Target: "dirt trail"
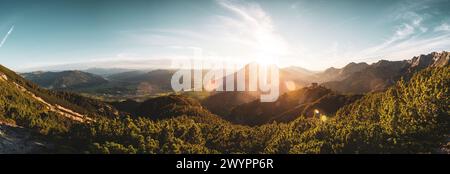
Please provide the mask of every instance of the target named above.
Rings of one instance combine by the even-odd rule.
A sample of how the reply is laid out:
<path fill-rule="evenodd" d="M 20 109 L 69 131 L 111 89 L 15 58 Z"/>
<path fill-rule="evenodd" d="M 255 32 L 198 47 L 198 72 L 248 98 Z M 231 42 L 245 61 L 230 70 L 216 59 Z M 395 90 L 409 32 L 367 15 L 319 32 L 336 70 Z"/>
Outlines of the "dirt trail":
<path fill-rule="evenodd" d="M 59 105 L 53 105 L 47 102 L 43 99 L 42 98 L 37 96 L 33 93 L 27 90 L 27 89 L 20 85 L 14 82 L 13 82 L 18 89 L 30 95 L 30 96 L 38 101 L 44 105 L 47 109 L 60 115 L 68 118 L 75 121 L 82 122 L 87 122 L 94 121 L 93 119 L 86 116 L 78 113 L 67 108 L 63 107 Z M 7 80 L 7 79 L 6 75 L 4 78 L 1 73 L 0 75 L 2 80 Z"/>
<path fill-rule="evenodd" d="M 4 74 L 0 73 L 0 80 L 5 81 L 9 80 L 8 79 L 8 77 Z"/>

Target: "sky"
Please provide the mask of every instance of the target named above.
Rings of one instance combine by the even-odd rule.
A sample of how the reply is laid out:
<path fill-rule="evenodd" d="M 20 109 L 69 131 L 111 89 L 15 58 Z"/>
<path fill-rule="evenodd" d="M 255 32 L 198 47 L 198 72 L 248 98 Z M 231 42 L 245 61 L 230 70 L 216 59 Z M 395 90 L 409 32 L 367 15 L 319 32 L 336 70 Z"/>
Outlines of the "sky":
<path fill-rule="evenodd" d="M 78 68 L 101 67 L 140 68 L 154 66 L 165 60 L 180 60 L 190 58 L 199 53 L 208 61 L 228 61 L 240 63 L 257 62 L 266 62 L 275 63 L 282 67 L 297 66 L 313 70 L 321 70 L 331 67 L 341 67 L 351 62 L 365 62 L 372 63 L 382 59 L 389 60 L 402 60 L 436 51 L 450 51 L 450 0 L 286 0 L 166 0 L 162 1 L 140 0 L 39 0 L 0 0 L 0 64 L 18 71 L 45 70 L 54 67 Z"/>

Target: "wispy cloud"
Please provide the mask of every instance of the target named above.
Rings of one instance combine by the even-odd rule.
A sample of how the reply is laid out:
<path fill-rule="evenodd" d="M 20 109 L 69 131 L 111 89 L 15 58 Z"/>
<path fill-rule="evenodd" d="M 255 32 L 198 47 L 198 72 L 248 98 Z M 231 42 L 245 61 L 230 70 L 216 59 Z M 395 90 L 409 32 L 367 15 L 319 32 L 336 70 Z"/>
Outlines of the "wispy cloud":
<path fill-rule="evenodd" d="M 3 38 L 0 43 L 0 48 L 4 45 L 9 36 L 13 31 L 14 29 L 14 25 L 12 25 L 8 32 L 6 34 Z"/>
<path fill-rule="evenodd" d="M 450 25 L 446 23 L 442 23 L 442 24 L 438 26 L 433 30 L 439 32 L 440 31 L 449 32 L 450 30 Z"/>
<path fill-rule="evenodd" d="M 369 56 L 377 53 L 389 48 L 398 43 L 406 40 L 410 37 L 418 33 L 418 32 L 422 32 L 427 30 L 426 28 L 422 26 L 423 17 L 413 12 L 409 12 L 402 14 L 396 18 L 403 20 L 407 20 L 394 28 L 396 28 L 393 33 L 391 37 L 384 42 L 376 46 L 368 48 L 362 52 L 365 53 L 361 56 Z"/>
<path fill-rule="evenodd" d="M 396 26 L 391 36 L 383 42 L 377 45 L 365 49 L 354 54 L 355 56 L 362 57 L 364 61 L 379 60 L 380 58 L 389 59 L 407 59 L 414 55 L 428 53 L 426 52 L 448 50 L 450 47 L 450 31 L 449 26 L 444 23 L 439 26 L 435 26 L 433 30 L 429 31 L 429 27 L 433 28 L 433 23 L 429 21 L 425 23 L 429 14 L 419 14 L 413 11 L 403 11 L 394 19 L 401 24 Z M 442 33 L 436 33 L 436 31 L 440 31 Z"/>

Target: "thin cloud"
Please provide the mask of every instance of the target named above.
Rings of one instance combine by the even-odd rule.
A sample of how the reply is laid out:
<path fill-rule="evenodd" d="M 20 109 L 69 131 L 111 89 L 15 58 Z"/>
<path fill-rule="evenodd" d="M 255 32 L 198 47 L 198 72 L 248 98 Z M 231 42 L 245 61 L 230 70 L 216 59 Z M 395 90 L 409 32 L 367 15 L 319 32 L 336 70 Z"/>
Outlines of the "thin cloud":
<path fill-rule="evenodd" d="M 446 32 L 450 31 L 450 25 L 446 23 L 442 23 L 442 24 L 438 26 L 433 30 L 437 32 L 443 31 L 447 31 Z"/>
<path fill-rule="evenodd" d="M 390 38 L 384 42 L 375 46 L 367 48 L 360 52 L 355 54 L 356 56 L 364 58 L 367 60 L 377 60 L 381 58 L 396 59 L 405 59 L 414 55 L 434 51 L 441 51 L 450 48 L 450 36 L 448 33 L 434 34 L 423 24 L 426 18 L 413 12 L 407 12 L 396 19 L 405 21 L 401 25 L 397 26 Z M 441 31 L 448 32 L 446 24 L 443 24 L 434 28 L 434 31 Z"/>
<path fill-rule="evenodd" d="M 12 33 L 14 29 L 14 24 L 9 30 L 0 43 L 0 48 L 4 45 L 7 39 L 11 33 Z"/>

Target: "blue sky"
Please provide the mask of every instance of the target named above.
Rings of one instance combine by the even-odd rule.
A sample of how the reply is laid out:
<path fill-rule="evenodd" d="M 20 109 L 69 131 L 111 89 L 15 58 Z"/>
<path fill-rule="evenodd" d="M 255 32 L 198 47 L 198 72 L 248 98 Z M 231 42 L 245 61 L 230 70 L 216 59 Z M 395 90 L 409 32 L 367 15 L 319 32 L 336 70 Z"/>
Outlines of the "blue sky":
<path fill-rule="evenodd" d="M 173 59 L 182 59 L 192 56 L 194 52 L 200 50 L 208 59 L 233 61 L 242 63 L 261 60 L 274 62 L 282 66 L 299 66 L 314 70 L 321 70 L 332 66 L 341 67 L 350 62 L 374 62 L 381 59 L 396 60 L 409 59 L 414 56 L 435 51 L 450 50 L 450 1 L 444 0 L 285 0 L 274 1 L 270 0 L 167 0 L 163 1 L 81 0 L 36 1 L 28 0 L 0 0 L 0 63 L 16 70 L 45 69 L 51 66 L 57 66 L 75 64 L 80 68 L 109 66 L 130 68 L 152 66 L 152 60 Z"/>

